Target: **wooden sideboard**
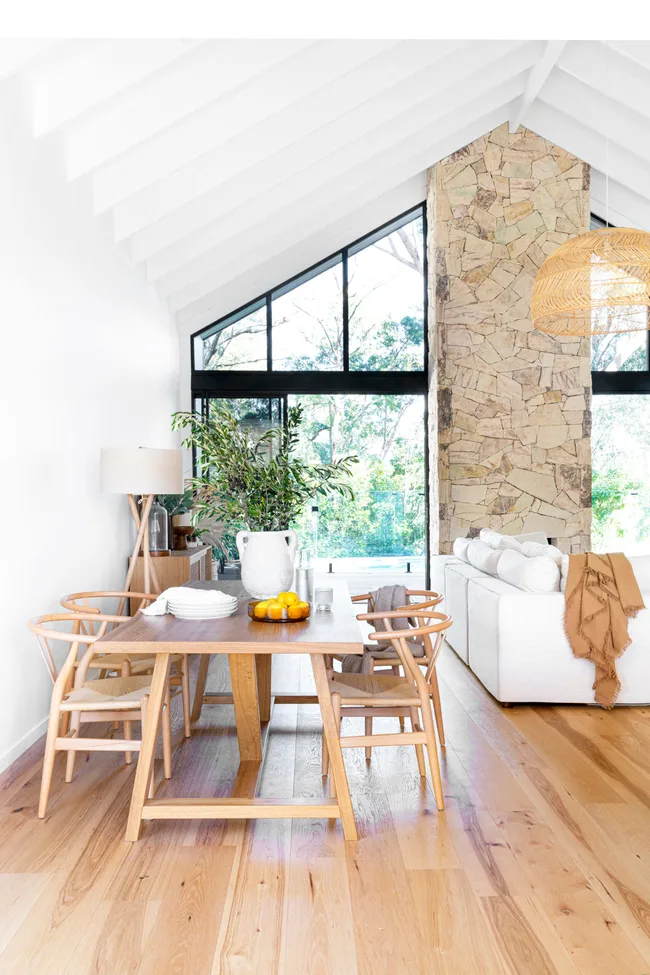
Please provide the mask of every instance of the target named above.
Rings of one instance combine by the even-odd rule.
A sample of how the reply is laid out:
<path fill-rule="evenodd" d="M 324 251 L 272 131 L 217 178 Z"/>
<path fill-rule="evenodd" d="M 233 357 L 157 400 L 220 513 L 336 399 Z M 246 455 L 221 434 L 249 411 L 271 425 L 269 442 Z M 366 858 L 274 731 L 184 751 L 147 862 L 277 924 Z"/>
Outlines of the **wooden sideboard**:
<path fill-rule="evenodd" d="M 169 556 L 154 557 L 153 562 L 161 590 L 176 586 L 182 586 L 185 582 L 196 581 L 207 581 L 212 579 L 212 548 L 209 544 L 193 548 L 189 548 L 185 551 L 172 551 Z M 131 587 L 132 591 L 141 592 L 144 582 L 143 557 L 139 555 L 137 562 Z M 133 609 L 138 609 L 136 604 Z"/>

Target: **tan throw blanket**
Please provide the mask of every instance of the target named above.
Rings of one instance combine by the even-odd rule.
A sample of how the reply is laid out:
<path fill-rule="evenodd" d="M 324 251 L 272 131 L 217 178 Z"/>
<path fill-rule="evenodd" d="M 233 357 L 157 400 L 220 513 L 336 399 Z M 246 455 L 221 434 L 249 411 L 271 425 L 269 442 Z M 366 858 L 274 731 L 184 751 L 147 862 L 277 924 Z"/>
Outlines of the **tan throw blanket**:
<path fill-rule="evenodd" d="M 629 646 L 628 619 L 635 616 L 645 606 L 629 560 L 621 553 L 600 555 L 587 553 L 570 556 L 565 593 L 565 631 L 575 657 L 590 659 L 595 665 L 595 701 L 607 709 L 614 706 L 620 690 L 620 683 L 616 671 L 616 661 Z"/>

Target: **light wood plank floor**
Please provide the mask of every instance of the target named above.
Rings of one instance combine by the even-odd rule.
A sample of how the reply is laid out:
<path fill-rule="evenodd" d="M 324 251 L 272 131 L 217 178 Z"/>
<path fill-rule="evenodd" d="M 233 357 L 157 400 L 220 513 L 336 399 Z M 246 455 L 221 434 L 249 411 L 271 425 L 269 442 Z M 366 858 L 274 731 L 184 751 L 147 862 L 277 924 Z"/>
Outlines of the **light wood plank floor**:
<path fill-rule="evenodd" d="M 63 785 L 63 762 L 58 762 L 47 821 L 36 820 L 42 742 L 0 779 L 0 972 L 4 975 L 207 975 L 439 975 L 642 975 L 650 970 L 650 713 L 646 708 L 605 711 L 577 707 L 500 709 L 449 650 L 441 664 L 441 687 L 448 743 L 443 762 L 447 811 L 437 815 L 430 786 L 422 787 L 412 749 L 378 749 L 367 767 L 361 750 L 345 753 L 361 840 L 346 849 L 339 824 L 313 821 L 238 823 L 162 822 L 146 825 L 143 839 L 132 847 L 122 841 L 134 769 L 110 754 L 79 758 L 73 784 Z M 283 705 L 274 710 L 263 775 L 262 794 L 311 796 L 322 794 L 318 708 Z M 231 709 L 207 706 L 197 733 L 174 752 L 174 779 L 160 791 L 224 795 L 230 791 L 239 765 Z M 277 690 L 310 686 L 307 658 L 277 658 Z M 208 685 L 223 691 L 226 679 L 215 660 Z"/>

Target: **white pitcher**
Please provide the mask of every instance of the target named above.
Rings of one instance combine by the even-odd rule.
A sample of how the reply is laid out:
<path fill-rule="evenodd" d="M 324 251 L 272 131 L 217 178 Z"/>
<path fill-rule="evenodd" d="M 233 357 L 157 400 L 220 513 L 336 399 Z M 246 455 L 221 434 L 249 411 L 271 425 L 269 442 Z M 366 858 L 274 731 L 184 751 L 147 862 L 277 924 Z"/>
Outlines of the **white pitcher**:
<path fill-rule="evenodd" d="M 289 589 L 292 585 L 294 572 L 294 561 L 297 545 L 297 533 L 292 530 L 267 532 L 257 532 L 242 530 L 237 533 L 236 542 L 241 561 L 241 573 L 243 586 L 252 597 L 260 599 L 271 597 Z"/>

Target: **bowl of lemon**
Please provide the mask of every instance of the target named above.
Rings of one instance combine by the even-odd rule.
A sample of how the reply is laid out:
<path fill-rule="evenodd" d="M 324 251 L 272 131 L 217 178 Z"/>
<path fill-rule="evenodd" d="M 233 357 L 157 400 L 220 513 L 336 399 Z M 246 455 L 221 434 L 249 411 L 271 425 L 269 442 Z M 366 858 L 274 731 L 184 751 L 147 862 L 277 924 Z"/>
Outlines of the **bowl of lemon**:
<path fill-rule="evenodd" d="M 294 591 L 281 592 L 275 597 L 262 600 L 251 600 L 248 605 L 248 615 L 256 621 L 273 622 L 297 622 L 305 620 L 309 617 L 311 609 L 310 603 L 301 600 Z"/>

